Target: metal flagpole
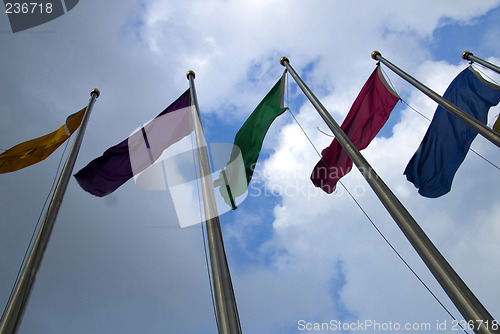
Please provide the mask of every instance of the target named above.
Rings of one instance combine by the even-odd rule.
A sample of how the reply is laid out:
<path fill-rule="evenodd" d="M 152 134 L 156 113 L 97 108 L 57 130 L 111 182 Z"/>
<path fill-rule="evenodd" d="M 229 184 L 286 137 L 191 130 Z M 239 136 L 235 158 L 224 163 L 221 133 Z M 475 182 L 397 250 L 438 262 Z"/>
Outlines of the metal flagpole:
<path fill-rule="evenodd" d="M 190 86 L 191 98 L 194 105 L 199 122 L 194 121 L 195 133 L 198 151 L 198 156 L 201 179 L 202 190 L 206 220 L 207 237 L 210 254 L 210 259 L 213 281 L 214 292 L 218 327 L 220 334 L 240 334 L 241 330 L 234 293 L 224 247 L 222 235 L 211 174 L 210 162 L 204 136 L 194 82 L 195 74 L 193 71 L 188 71 L 187 76 Z"/>
<path fill-rule="evenodd" d="M 492 326 L 494 319 L 474 295 L 430 240 L 410 214 L 394 194 L 377 174 L 329 113 L 326 109 L 306 85 L 291 66 L 287 58 L 282 56 L 280 63 L 285 66 L 301 89 L 311 102 L 325 122 L 334 134 L 336 138 L 357 167 L 375 193 L 424 262 L 448 295 L 465 319 L 474 321 L 474 332 L 479 333 L 500 333 L 497 326 Z"/>
<path fill-rule="evenodd" d="M 432 99 L 475 130 L 487 139 L 499 147 L 500 147 L 500 135 L 495 132 L 472 116 L 468 114 L 453 104 L 406 73 L 384 58 L 381 55 L 380 51 L 373 51 L 371 55 L 373 59 L 381 62 L 387 66 L 393 71 L 414 86 Z"/>
<path fill-rule="evenodd" d="M 497 66 L 484 60 L 473 55 L 474 54 L 468 51 L 464 51 L 462 54 L 462 58 L 465 60 L 470 60 L 471 62 L 475 62 L 474 61 L 500 74 L 500 67 Z"/>
<path fill-rule="evenodd" d="M 38 233 L 16 285 L 2 318 L 0 325 L 0 334 L 12 334 L 18 331 L 27 304 L 42 260 L 62 202 L 83 138 L 90 114 L 96 99 L 99 97 L 100 93 L 98 89 L 94 89 L 90 92 L 91 97 L 81 124 L 73 144 L 60 175 L 47 211 Z"/>

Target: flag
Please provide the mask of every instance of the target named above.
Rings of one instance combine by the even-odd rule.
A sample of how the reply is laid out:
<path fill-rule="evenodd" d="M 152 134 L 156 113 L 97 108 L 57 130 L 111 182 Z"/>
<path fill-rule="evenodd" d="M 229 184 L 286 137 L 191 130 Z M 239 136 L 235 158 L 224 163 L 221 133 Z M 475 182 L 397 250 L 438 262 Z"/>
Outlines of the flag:
<path fill-rule="evenodd" d="M 38 138 L 27 141 L 17 145 L 0 154 L 0 173 L 6 173 L 13 172 L 37 163 L 45 159 L 51 154 L 75 132 L 80 125 L 86 110 L 84 107 L 82 110 L 67 117 L 65 124 L 55 131 L 51 133 Z"/>
<path fill-rule="evenodd" d="M 218 180 L 215 181 L 215 186 L 226 184 L 220 188 L 221 195 L 224 197 L 225 202 L 235 208 L 231 200 L 245 193 L 252 178 L 254 171 L 263 143 L 266 134 L 273 121 L 287 109 L 284 106 L 285 71 L 282 76 L 247 119 L 235 136 L 234 145 L 229 162 Z M 231 163 L 237 161 L 240 155 L 242 156 L 243 166 L 237 163 Z M 229 187 L 230 191 L 226 188 Z"/>
<path fill-rule="evenodd" d="M 500 114 L 497 118 L 497 119 L 493 126 L 493 130 L 496 132 L 500 134 Z"/>
<path fill-rule="evenodd" d="M 188 135 L 192 132 L 190 120 L 190 108 L 191 104 L 190 91 L 188 90 L 174 102 L 151 121 L 122 142 L 109 148 L 99 157 L 93 160 L 86 166 L 74 175 L 81 187 L 88 192 L 101 198 L 111 193 L 130 179 L 150 166 L 159 158 L 164 150 Z"/>
<path fill-rule="evenodd" d="M 454 175 L 465 158 L 471 144 L 477 134 L 475 130 L 439 105 L 423 140 L 404 171 L 408 181 L 412 182 L 423 197 L 435 198 L 443 195 L 450 191 Z M 486 124 L 489 109 L 500 101 L 500 87 L 484 80 L 470 65 L 458 75 L 450 84 L 443 97 L 484 124 Z"/>
<path fill-rule="evenodd" d="M 397 93 L 390 88 L 382 74 L 380 66 L 377 66 L 363 87 L 353 104 L 341 127 L 344 132 L 349 138 L 358 150 L 366 148 L 384 125 L 399 99 Z M 327 193 L 331 193 L 335 190 L 338 180 L 348 173 L 352 168 L 352 161 L 336 139 L 334 139 L 329 147 L 322 151 L 322 157 L 313 170 L 311 176 L 311 180 L 315 186 L 320 188 Z"/>

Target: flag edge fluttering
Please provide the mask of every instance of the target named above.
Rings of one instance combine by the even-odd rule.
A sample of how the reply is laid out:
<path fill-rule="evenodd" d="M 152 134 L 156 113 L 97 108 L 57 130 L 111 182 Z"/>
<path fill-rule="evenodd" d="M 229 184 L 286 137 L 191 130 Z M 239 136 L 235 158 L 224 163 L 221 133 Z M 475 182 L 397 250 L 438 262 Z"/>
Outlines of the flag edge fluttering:
<path fill-rule="evenodd" d="M 36 164 L 46 159 L 60 147 L 64 142 L 70 138 L 73 133 L 77 131 L 81 124 L 88 107 L 84 107 L 77 112 L 68 116 L 64 124 L 54 131 L 45 135 L 20 143 L 8 149 L 0 154 L 0 174 L 15 172 Z"/>
<path fill-rule="evenodd" d="M 439 185 L 439 189 L 436 189 L 435 183 L 430 190 L 429 180 L 423 182 L 423 173 L 421 163 L 421 155 L 429 153 L 422 153 L 424 145 L 427 145 L 427 137 L 433 134 L 428 134 L 436 125 L 438 117 L 443 117 L 450 122 L 445 125 L 452 127 L 456 126 L 453 124 L 461 125 L 461 121 L 456 116 L 452 115 L 443 107 L 439 105 L 434 112 L 434 116 L 417 149 L 408 163 L 403 173 L 408 181 L 414 185 L 420 195 L 427 198 L 438 198 L 450 192 L 454 178 L 458 170 L 465 159 L 471 145 L 478 133 L 472 129 L 468 129 L 471 133 L 469 144 L 465 143 L 467 147 L 460 147 L 463 154 L 455 169 L 450 172 L 451 177 L 448 176 L 448 180 L 443 180 Z M 493 92 L 500 93 L 500 86 L 486 80 L 471 64 L 458 73 L 449 84 L 443 96 L 448 101 L 447 95 L 453 93 L 450 89 L 457 85 L 458 79 L 464 80 L 468 69 L 472 75 L 472 78 L 476 78 L 480 84 L 484 84 L 484 87 L 492 89 Z M 496 103 L 489 106 L 484 112 L 484 120 L 480 121 L 485 125 L 487 121 L 487 115 L 491 107 L 495 106 L 499 103 L 500 99 Z M 461 109 L 465 109 L 456 101 L 450 101 Z M 476 116 L 469 113 L 467 107 L 466 113 L 477 119 Z M 467 80 L 467 88 L 470 88 L 471 83 Z M 439 170 L 444 171 L 444 166 L 440 166 Z M 431 178 L 437 180 L 435 174 Z M 463 88 L 459 91 L 463 92 Z M 437 132 L 442 132 L 442 128 L 441 130 Z"/>

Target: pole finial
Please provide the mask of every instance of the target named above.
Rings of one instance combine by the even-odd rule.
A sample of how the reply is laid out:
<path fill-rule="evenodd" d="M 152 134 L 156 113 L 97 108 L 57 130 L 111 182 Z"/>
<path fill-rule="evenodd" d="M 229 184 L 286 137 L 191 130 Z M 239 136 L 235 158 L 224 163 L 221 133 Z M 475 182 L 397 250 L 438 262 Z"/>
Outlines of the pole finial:
<path fill-rule="evenodd" d="M 189 76 L 192 75 L 194 80 L 195 76 L 195 72 L 193 70 L 189 70 L 186 74 L 186 75 L 189 81 Z"/>
<path fill-rule="evenodd" d="M 100 92 L 99 89 L 95 88 L 90 92 L 90 94 L 91 96 L 95 94 L 96 94 L 96 98 L 98 98 L 100 96 Z"/>
<path fill-rule="evenodd" d="M 469 51 L 464 51 L 462 54 L 462 58 L 465 60 L 469 60 L 469 56 L 474 54 Z"/>
<path fill-rule="evenodd" d="M 382 55 L 381 54 L 379 51 L 376 50 L 372 52 L 371 55 L 372 59 L 377 60 L 378 60 L 377 57 Z"/>
<path fill-rule="evenodd" d="M 281 57 L 280 60 L 280 64 L 283 66 L 285 66 L 285 61 L 288 62 L 289 62 L 289 59 L 286 57 Z"/>

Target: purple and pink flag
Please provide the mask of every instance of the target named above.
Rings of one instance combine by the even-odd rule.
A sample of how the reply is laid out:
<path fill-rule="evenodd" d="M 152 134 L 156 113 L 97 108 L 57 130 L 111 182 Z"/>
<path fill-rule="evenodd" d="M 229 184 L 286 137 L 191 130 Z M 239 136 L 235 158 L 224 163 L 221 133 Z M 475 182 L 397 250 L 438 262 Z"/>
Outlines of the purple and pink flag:
<path fill-rule="evenodd" d="M 357 148 L 359 150 L 366 148 L 387 121 L 391 112 L 400 98 L 395 91 L 390 88 L 382 74 L 380 66 L 377 66 L 363 87 L 342 124 L 341 128 Z M 326 148 L 322 151 L 322 157 L 313 170 L 311 176 L 311 180 L 315 186 L 330 194 L 336 189 L 337 182 L 352 169 L 352 161 L 336 139 L 334 139 L 330 146 Z"/>
<path fill-rule="evenodd" d="M 107 149 L 101 156 L 93 160 L 86 166 L 74 175 L 81 187 L 86 191 L 96 196 L 101 197 L 108 195 L 132 178 L 153 164 L 162 154 L 165 149 L 184 138 L 193 131 L 190 120 L 190 108 L 191 104 L 190 91 L 188 90 L 173 103 L 147 124 L 120 143 Z"/>

